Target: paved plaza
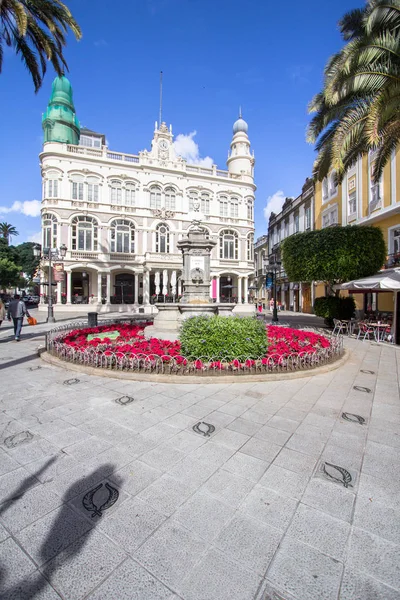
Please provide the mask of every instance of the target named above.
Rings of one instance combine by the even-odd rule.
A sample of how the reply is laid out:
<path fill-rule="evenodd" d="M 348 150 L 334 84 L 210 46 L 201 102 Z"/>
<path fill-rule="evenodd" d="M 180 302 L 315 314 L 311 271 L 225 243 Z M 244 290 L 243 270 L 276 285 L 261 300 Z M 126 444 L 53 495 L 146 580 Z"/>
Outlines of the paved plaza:
<path fill-rule="evenodd" d="M 48 365 L 37 356 L 37 346 L 44 343 L 45 324 L 24 329 L 21 343 L 12 342 L 8 329 L 0 331 L 0 368 L 2 385 L 0 423 L 0 599 L 15 600 L 400 600 L 400 455 L 399 348 L 345 339 L 351 356 L 343 367 L 326 373 L 299 379 L 259 383 L 157 384 L 91 376 Z"/>

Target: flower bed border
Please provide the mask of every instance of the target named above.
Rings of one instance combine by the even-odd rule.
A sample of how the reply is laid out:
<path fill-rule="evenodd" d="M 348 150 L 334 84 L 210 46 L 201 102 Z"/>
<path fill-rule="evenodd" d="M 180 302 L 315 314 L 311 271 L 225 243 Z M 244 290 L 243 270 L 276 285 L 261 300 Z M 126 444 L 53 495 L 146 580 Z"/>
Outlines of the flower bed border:
<path fill-rule="evenodd" d="M 77 350 L 57 341 L 57 337 L 62 333 L 77 329 L 87 329 L 89 324 L 85 321 L 66 324 L 56 328 L 46 334 L 46 347 L 47 353 L 65 362 L 104 371 L 159 375 L 175 375 L 180 377 L 195 376 L 199 378 L 206 377 L 240 376 L 247 375 L 262 375 L 308 371 L 337 361 L 344 353 L 342 336 L 327 335 L 326 331 L 308 327 L 299 330 L 322 334 L 329 339 L 331 345 L 327 348 L 319 348 L 314 352 L 305 352 L 293 353 L 285 357 L 275 354 L 255 360 L 243 358 L 235 361 L 213 360 L 209 357 L 203 356 L 191 361 L 179 357 L 180 361 L 170 356 L 136 354 L 132 356 L 117 356 L 118 352 L 110 354 L 108 350 L 106 354 L 91 348 Z M 149 322 L 147 317 L 140 315 L 140 317 L 106 320 L 99 322 L 99 326 L 128 323 Z"/>

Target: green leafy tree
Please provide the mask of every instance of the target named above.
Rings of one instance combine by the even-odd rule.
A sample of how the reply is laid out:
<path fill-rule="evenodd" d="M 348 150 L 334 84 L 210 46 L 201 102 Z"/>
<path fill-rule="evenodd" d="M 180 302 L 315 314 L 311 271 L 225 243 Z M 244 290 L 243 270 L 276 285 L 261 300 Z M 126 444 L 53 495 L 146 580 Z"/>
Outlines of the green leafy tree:
<path fill-rule="evenodd" d="M 19 245 L 15 248 L 17 256 L 17 261 L 21 266 L 21 270 L 27 275 L 29 280 L 31 280 L 38 267 L 40 263 L 40 257 L 34 257 L 33 249 L 37 244 L 30 242 L 26 242 Z"/>
<path fill-rule="evenodd" d="M 0 236 L 7 241 L 8 245 L 11 240 L 11 236 L 18 236 L 19 234 L 15 227 L 14 226 L 10 224 L 5 222 L 1 222 L 0 225 Z"/>
<path fill-rule="evenodd" d="M 63 48 L 66 44 L 66 36 L 69 28 L 79 41 L 82 34 L 79 26 L 66 5 L 59 0 L 0 0 L 0 73 L 2 69 L 3 44 L 14 47 L 16 52 L 21 58 L 31 75 L 36 93 L 41 86 L 47 67 L 47 63 L 49 60 L 60 77 L 68 68 L 63 53 Z"/>
<path fill-rule="evenodd" d="M 14 262 L 6 258 L 0 258 L 0 288 L 4 290 L 10 287 L 17 286 L 21 279 L 21 267 L 17 266 Z"/>
<path fill-rule="evenodd" d="M 321 181 L 333 167 L 337 172 L 338 182 L 342 181 L 344 174 L 360 155 L 371 150 L 377 150 L 373 179 L 378 182 L 387 163 L 400 140 L 400 0 L 368 0 L 364 8 L 349 11 L 339 23 L 342 36 L 347 43 L 340 52 L 331 57 L 326 66 L 323 88 L 310 103 L 309 112 L 315 113 L 308 130 L 308 141 L 315 143 L 318 156 L 314 166 L 314 176 Z"/>
<path fill-rule="evenodd" d="M 14 246 L 9 246 L 7 238 L 0 237 L 0 258 L 6 258 L 13 262 L 17 263 L 18 259 L 17 252 Z"/>
<path fill-rule="evenodd" d="M 372 275 L 381 269 L 386 257 L 386 247 L 381 228 L 370 226 L 356 226 L 336 227 L 296 234 L 285 239 L 281 244 L 283 265 L 290 281 L 300 281 L 304 282 L 319 281 L 325 282 L 332 292 L 333 285 L 358 278 Z"/>

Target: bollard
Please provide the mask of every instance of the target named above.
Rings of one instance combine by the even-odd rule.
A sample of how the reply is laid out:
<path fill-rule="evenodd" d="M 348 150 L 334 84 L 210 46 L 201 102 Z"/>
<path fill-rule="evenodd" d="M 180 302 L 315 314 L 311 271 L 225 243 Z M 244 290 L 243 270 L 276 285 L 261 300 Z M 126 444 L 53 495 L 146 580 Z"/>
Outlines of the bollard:
<path fill-rule="evenodd" d="M 91 327 L 96 327 L 98 324 L 98 313 L 96 312 L 89 312 L 88 315 L 88 326 Z"/>

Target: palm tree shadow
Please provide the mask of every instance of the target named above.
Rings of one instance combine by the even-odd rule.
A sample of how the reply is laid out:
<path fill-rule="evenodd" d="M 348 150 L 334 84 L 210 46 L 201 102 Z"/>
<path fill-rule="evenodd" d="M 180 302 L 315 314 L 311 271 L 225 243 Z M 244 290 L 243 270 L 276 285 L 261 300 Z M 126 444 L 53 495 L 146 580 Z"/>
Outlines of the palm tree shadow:
<path fill-rule="evenodd" d="M 88 476 L 82 478 L 73 483 L 66 491 L 63 497 L 63 503 L 55 520 L 37 552 L 33 551 L 32 555 L 44 575 L 37 571 L 7 591 L 4 595 L 0 595 L 0 600 L 32 600 L 39 597 L 45 589 L 49 587 L 54 575 L 65 560 L 70 561 L 72 557 L 78 556 L 95 530 L 97 522 L 108 507 L 104 497 L 108 497 L 109 505 L 115 503 L 118 498 L 118 490 L 107 482 L 105 486 L 101 482 L 114 470 L 114 466 L 110 464 L 104 464 Z M 119 486 L 122 481 L 113 476 L 113 481 Z M 71 501 L 78 510 L 73 510 L 67 503 Z M 60 554 L 65 550 L 65 556 Z M 92 516 L 94 521 L 89 520 Z"/>

